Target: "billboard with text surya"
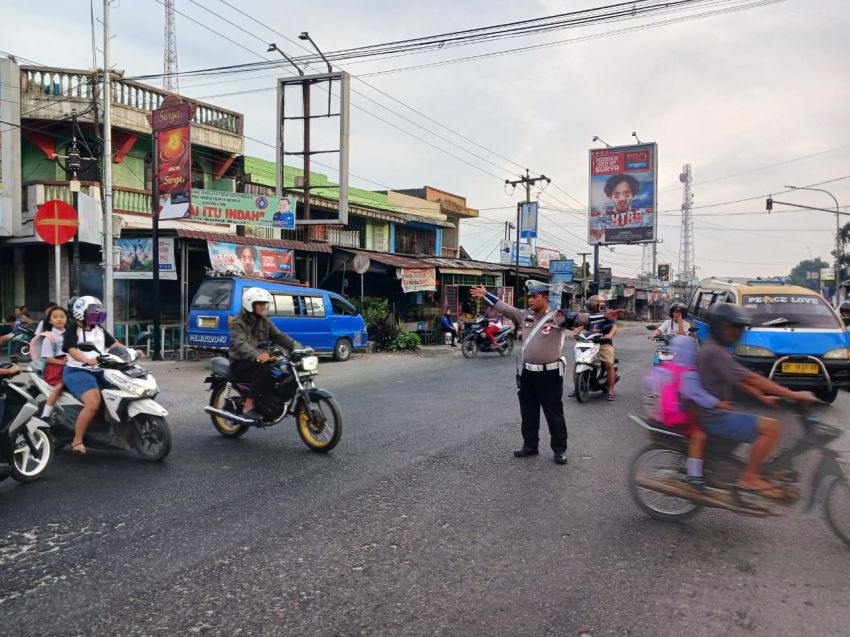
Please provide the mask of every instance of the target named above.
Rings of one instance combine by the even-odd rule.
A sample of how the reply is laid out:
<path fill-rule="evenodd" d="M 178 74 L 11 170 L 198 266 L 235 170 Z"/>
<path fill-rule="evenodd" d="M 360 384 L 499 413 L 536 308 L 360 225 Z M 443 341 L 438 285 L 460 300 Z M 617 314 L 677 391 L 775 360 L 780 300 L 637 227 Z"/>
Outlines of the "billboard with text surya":
<path fill-rule="evenodd" d="M 657 216 L 657 145 L 653 143 L 590 150 L 590 178 L 588 243 L 593 244 L 623 244 L 655 241 Z"/>

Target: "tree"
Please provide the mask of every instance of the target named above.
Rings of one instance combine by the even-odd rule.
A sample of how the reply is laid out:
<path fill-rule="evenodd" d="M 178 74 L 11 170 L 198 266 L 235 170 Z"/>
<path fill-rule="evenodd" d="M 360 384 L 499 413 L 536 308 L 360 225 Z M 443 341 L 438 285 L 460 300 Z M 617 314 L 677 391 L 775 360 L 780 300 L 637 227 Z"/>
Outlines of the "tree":
<path fill-rule="evenodd" d="M 788 277 L 788 282 L 792 284 L 803 286 L 818 292 L 819 278 L 810 279 L 806 277 L 808 272 L 819 272 L 823 268 L 829 268 L 830 266 L 827 262 L 819 258 L 814 259 L 808 259 L 802 261 L 792 269 Z"/>

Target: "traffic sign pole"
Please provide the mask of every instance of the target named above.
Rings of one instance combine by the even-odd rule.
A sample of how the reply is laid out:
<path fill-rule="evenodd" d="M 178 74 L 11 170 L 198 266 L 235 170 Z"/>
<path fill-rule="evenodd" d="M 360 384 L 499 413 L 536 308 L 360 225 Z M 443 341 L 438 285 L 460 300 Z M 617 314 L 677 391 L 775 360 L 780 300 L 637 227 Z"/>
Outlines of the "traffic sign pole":
<path fill-rule="evenodd" d="M 54 247 L 55 267 L 55 302 L 60 306 L 62 306 L 61 289 L 61 247 L 59 243 L 56 243 Z"/>

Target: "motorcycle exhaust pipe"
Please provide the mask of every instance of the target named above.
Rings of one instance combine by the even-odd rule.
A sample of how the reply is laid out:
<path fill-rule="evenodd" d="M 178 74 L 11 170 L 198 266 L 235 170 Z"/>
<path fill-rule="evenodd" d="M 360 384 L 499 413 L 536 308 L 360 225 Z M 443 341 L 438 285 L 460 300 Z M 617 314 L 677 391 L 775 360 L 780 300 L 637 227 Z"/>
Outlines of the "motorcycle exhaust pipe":
<path fill-rule="evenodd" d="M 206 413 L 220 417 L 230 421 L 238 422 L 244 424 L 254 424 L 256 421 L 210 406 L 205 406 L 204 409 Z"/>

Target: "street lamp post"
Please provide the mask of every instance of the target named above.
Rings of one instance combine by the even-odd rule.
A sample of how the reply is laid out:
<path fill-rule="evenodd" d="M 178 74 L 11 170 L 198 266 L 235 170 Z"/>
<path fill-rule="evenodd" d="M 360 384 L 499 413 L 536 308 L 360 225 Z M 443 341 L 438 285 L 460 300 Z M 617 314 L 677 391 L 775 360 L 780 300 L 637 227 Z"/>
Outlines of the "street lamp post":
<path fill-rule="evenodd" d="M 836 214 L 836 246 L 835 255 L 834 278 L 834 303 L 837 307 L 839 300 L 840 273 L 841 255 L 841 236 L 840 215 L 841 215 L 839 203 L 836 197 L 830 192 L 824 189 L 809 187 L 784 186 L 793 190 L 805 190 L 821 192 L 826 194 L 832 198 L 835 204 Z"/>

